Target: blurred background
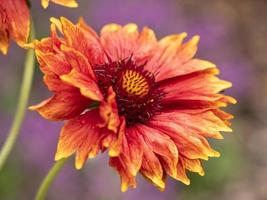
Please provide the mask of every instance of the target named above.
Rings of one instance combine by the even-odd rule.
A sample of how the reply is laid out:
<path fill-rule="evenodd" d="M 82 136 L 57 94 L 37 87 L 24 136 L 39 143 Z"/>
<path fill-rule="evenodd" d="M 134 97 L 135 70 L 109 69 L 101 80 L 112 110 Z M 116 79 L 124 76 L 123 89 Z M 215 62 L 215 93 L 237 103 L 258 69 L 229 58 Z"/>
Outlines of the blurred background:
<path fill-rule="evenodd" d="M 47 196 L 49 200 L 80 200 L 84 199 L 97 200 L 166 200 L 202 200 L 206 199 L 225 200 L 267 200 L 267 161 L 266 157 L 267 135 L 267 26 L 267 0 L 261 0 L 208 0 L 78 0 L 80 5 L 78 9 L 65 8 L 51 3 L 46 11 L 42 9 L 39 0 L 34 0 L 32 4 L 32 14 L 35 22 L 38 39 L 49 35 L 49 17 L 65 16 L 76 22 L 79 16 L 83 16 L 89 24 L 98 31 L 104 24 L 113 22 L 123 24 L 134 22 L 138 24 L 140 28 L 146 25 L 154 29 L 159 38 L 172 33 L 188 32 L 190 37 L 197 33 L 201 36 L 201 40 L 197 57 L 209 60 L 217 64 L 221 71 L 221 77 L 232 82 L 234 86 L 226 92 L 238 99 L 238 104 L 226 109 L 235 115 L 233 122 L 234 133 L 224 134 L 225 140 L 211 141 L 213 147 L 222 153 L 221 158 L 213 158 L 203 164 L 206 170 L 206 175 L 202 177 L 190 173 L 191 185 L 187 186 L 173 180 L 169 179 L 165 192 L 160 192 L 142 178 L 138 177 L 138 189 L 130 189 L 125 193 L 120 193 L 120 180 L 116 173 L 109 167 L 106 155 L 101 155 L 87 163 L 84 169 L 78 171 L 74 169 L 73 162 L 69 162 L 58 176 Z M 13 151 L 4 169 L 0 174 L 0 200 L 27 200 L 32 199 L 41 181 L 54 162 L 53 160 L 60 128 L 63 124 L 56 122 L 50 122 L 40 117 L 37 113 L 27 112 L 16 147 Z M 11 124 L 17 101 L 23 68 L 25 51 L 12 43 L 7 56 L 0 56 L 0 145 L 2 145 Z M 42 81 L 42 76 L 37 66 L 30 103 L 36 103 L 49 96 L 47 90 Z"/>

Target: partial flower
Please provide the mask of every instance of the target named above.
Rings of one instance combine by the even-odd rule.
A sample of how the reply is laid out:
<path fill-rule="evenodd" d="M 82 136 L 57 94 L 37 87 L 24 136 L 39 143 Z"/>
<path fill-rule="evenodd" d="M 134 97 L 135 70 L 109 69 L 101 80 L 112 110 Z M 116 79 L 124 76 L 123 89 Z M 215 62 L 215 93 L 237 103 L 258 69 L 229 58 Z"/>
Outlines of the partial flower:
<path fill-rule="evenodd" d="M 220 72 L 213 63 L 195 58 L 199 36 L 196 36 L 184 43 L 186 33 L 170 35 L 158 40 L 153 30 L 145 26 L 140 33 L 136 24 L 128 24 L 124 26 L 116 24 L 109 24 L 103 27 L 99 35 L 81 19 L 76 25 L 63 17 L 59 20 L 52 17 L 51 36 L 40 41 L 36 40 L 27 46 L 35 49 L 40 68 L 44 74 L 44 81 L 53 96 L 37 105 L 30 107 L 31 110 L 37 110 L 45 119 L 66 121 L 61 131 L 55 158 L 57 160 L 76 154 L 75 164 L 77 169 L 82 168 L 88 158 L 93 158 L 100 152 L 108 151 L 110 158 L 109 164 L 118 172 L 121 178 L 121 190 L 126 191 L 129 186 L 136 188 L 135 176 L 139 173 L 161 190 L 164 191 L 167 175 L 186 184 L 190 183 L 185 171 L 196 172 L 203 177 L 204 173 L 201 162 L 211 157 L 217 157 L 221 155 L 209 145 L 207 138 L 222 139 L 221 131 L 231 132 L 230 123 L 231 115 L 220 109 L 230 103 L 236 103 L 235 99 L 219 92 L 231 87 L 231 83 L 221 80 L 216 75 Z M 60 35 L 56 34 L 58 28 Z"/>
<path fill-rule="evenodd" d="M 30 28 L 30 16 L 26 1 L 24 0 L 1 0 L 0 3 L 0 49 L 3 54 L 7 54 L 8 50 L 9 44 L 10 39 L 14 40 L 19 46 L 23 46 L 26 43 L 29 36 Z"/>
<path fill-rule="evenodd" d="M 7 54 L 9 45 L 10 39 L 14 40 L 19 46 L 23 47 L 25 43 L 27 43 L 28 38 L 30 33 L 30 15 L 28 6 L 26 0 L 1 0 L 0 3 L 0 50 L 3 54 Z M 78 5 L 75 0 L 51 0 L 53 2 L 63 6 L 72 7 L 77 7 Z M 47 9 L 49 2 L 49 0 L 42 0 L 42 6 Z"/>

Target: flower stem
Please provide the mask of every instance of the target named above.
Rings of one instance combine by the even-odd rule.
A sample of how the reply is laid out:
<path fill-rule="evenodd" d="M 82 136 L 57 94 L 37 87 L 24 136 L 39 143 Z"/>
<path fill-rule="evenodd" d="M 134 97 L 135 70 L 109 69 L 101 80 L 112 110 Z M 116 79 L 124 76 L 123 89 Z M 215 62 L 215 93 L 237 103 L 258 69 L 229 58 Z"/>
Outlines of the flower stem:
<path fill-rule="evenodd" d="M 47 175 L 44 179 L 39 188 L 35 197 L 35 200 L 44 200 L 46 198 L 47 192 L 56 176 L 62 168 L 64 165 L 68 160 L 68 158 L 64 158 L 56 162 L 50 170 Z"/>
<path fill-rule="evenodd" d="M 35 61 L 34 51 L 30 48 L 27 52 L 24 65 L 24 71 L 22 83 L 20 91 L 19 99 L 14 119 L 10 131 L 6 140 L 0 152 L 0 172 L 3 167 L 14 145 L 19 134 L 19 131 L 23 120 L 25 115 L 26 106 L 28 101 L 32 83 L 34 71 Z M 30 41 L 35 38 L 35 32 L 33 24 L 33 22 L 31 22 L 31 26 Z"/>

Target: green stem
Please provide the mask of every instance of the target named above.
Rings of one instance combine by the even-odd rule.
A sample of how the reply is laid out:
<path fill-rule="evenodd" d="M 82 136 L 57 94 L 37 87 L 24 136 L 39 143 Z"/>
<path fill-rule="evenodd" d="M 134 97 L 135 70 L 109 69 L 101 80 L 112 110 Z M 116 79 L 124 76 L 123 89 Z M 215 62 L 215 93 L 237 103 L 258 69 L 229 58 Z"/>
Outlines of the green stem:
<path fill-rule="evenodd" d="M 15 143 L 19 134 L 19 132 L 22 122 L 24 118 L 26 108 L 32 83 L 34 71 L 35 61 L 34 51 L 30 48 L 27 52 L 25 60 L 24 71 L 22 83 L 20 91 L 19 99 L 13 123 L 7 138 L 0 152 L 0 172 L 3 167 Z M 31 26 L 30 41 L 35 38 L 35 32 L 34 27 L 32 21 Z"/>
<path fill-rule="evenodd" d="M 47 192 L 56 176 L 57 175 L 64 165 L 68 160 L 68 158 L 64 158 L 56 162 L 50 170 L 45 178 L 41 184 L 35 197 L 35 200 L 44 200 L 46 198 Z"/>

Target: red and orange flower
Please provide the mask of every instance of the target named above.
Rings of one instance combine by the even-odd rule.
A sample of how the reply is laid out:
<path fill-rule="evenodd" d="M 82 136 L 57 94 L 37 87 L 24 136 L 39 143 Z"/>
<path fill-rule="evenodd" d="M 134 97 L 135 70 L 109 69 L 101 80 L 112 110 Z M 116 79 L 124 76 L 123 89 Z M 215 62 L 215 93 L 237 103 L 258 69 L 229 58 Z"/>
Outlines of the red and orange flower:
<path fill-rule="evenodd" d="M 25 43 L 27 43 L 30 31 L 30 15 L 28 6 L 26 0 L 1 0 L 0 3 L 0 50 L 3 54 L 7 54 L 8 50 L 9 44 L 10 39 L 14 40 L 19 46 L 23 47 Z M 76 7 L 78 6 L 75 0 L 50 0 L 53 2 L 62 5 L 70 7 Z M 42 0 L 42 4 L 45 9 L 48 6 L 49 0 Z"/>
<path fill-rule="evenodd" d="M 93 158 L 100 152 L 108 151 L 110 158 L 109 164 L 120 173 L 122 191 L 126 191 L 129 186 L 136 187 L 135 175 L 139 172 L 160 189 L 164 190 L 167 175 L 186 184 L 191 183 L 186 174 L 186 169 L 204 176 L 204 171 L 201 165 L 201 160 L 206 160 L 210 157 L 219 157 L 219 153 L 211 148 L 206 138 L 223 139 L 219 131 L 231 132 L 229 127 L 232 116 L 219 109 L 237 101 L 234 98 L 218 93 L 225 89 L 231 87 L 231 83 L 221 80 L 215 76 L 220 72 L 215 65 L 207 61 L 193 58 L 197 50 L 199 36 L 195 36 L 184 44 L 185 33 L 167 36 L 158 41 L 152 29 L 145 27 L 140 33 L 136 24 L 129 24 L 122 26 L 115 24 L 110 24 L 103 27 L 99 35 L 81 19 L 75 25 L 63 17 L 59 20 L 52 17 L 51 36 L 40 41 L 34 41 L 29 47 L 34 48 L 44 76 L 44 81 L 54 96 L 29 109 L 38 111 L 45 118 L 52 120 L 67 120 L 61 131 L 55 159 L 67 158 L 76 152 L 75 168 L 80 169 L 88 158 Z M 57 35 L 57 28 L 62 36 Z"/>

